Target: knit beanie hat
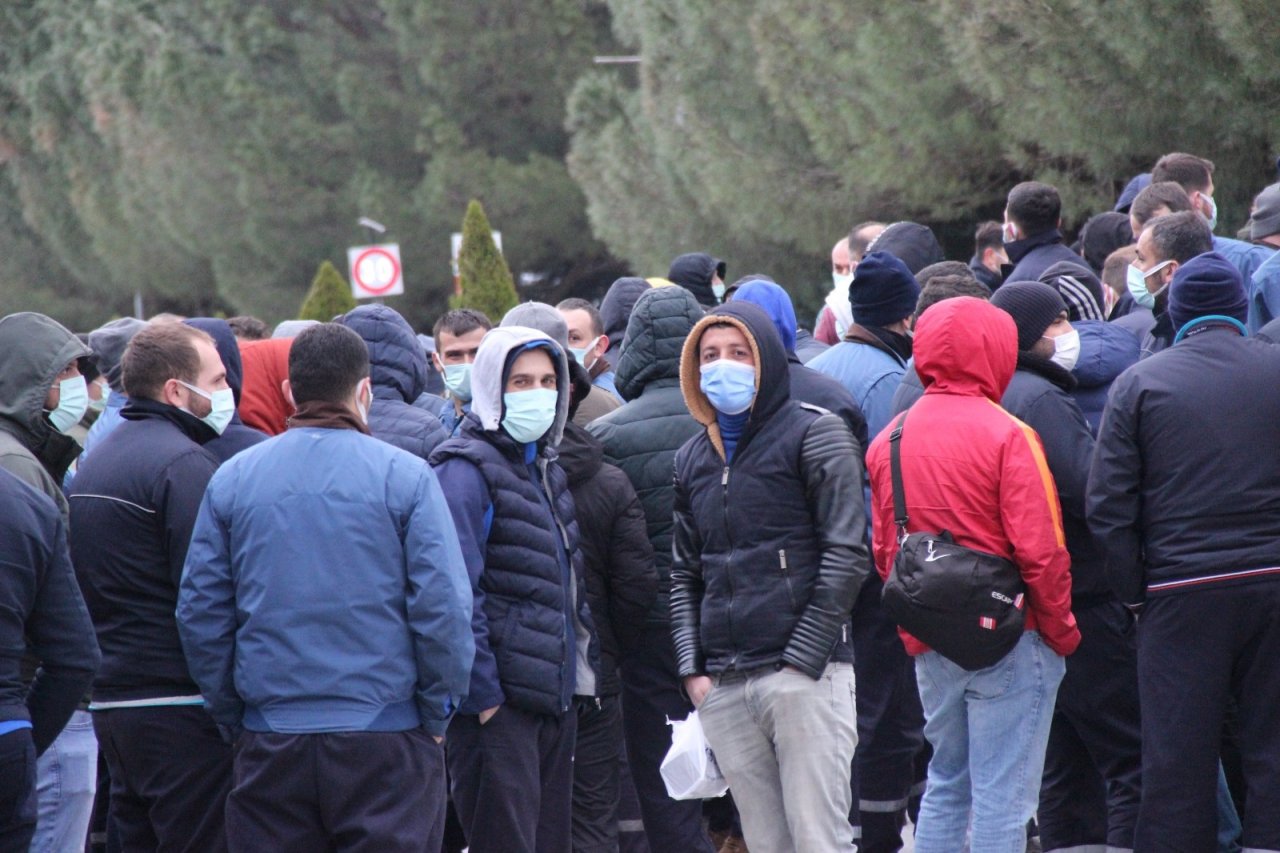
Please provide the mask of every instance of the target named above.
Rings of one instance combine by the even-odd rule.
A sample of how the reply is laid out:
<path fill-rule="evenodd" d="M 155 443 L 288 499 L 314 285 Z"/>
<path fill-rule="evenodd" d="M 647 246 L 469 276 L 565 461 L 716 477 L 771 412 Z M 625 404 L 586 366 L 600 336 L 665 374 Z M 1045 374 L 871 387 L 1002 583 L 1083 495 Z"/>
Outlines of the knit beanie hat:
<path fill-rule="evenodd" d="M 1255 199 L 1254 208 L 1251 218 L 1250 233 L 1250 239 L 1258 241 L 1266 237 L 1280 233 L 1280 182 L 1268 186 L 1261 191 Z"/>
<path fill-rule="evenodd" d="M 499 325 L 503 327 L 519 326 L 533 329 L 547 335 L 561 347 L 567 354 L 569 350 L 567 325 L 562 314 L 555 308 L 545 303 L 537 302 L 525 302 L 511 308 L 503 317 Z"/>
<path fill-rule="evenodd" d="M 903 261 L 888 252 L 874 251 L 865 255 L 855 268 L 853 280 L 849 288 L 849 297 L 854 321 L 859 325 L 881 327 L 888 326 L 903 320 L 913 314 L 920 289 L 914 276 Z"/>
<path fill-rule="evenodd" d="M 1020 352 L 1030 351 L 1048 328 L 1067 308 L 1062 296 L 1052 287 L 1041 282 L 1019 281 L 1004 284 L 992 294 L 991 303 L 1007 312 L 1014 320 L 1018 335 L 1018 348 Z"/>
<path fill-rule="evenodd" d="M 1081 320 L 1104 320 L 1103 307 L 1103 284 L 1083 262 L 1061 261 L 1050 266 L 1040 275 L 1038 280 L 1049 285 L 1059 292 L 1067 307 L 1069 320 L 1073 322 Z"/>
<path fill-rule="evenodd" d="M 906 220 L 890 224 L 872 243 L 867 249 L 873 251 L 890 253 L 902 261 L 913 276 L 929 265 L 945 260 L 945 254 L 934 233 L 926 226 Z"/>
<path fill-rule="evenodd" d="M 1243 323 L 1247 318 L 1248 304 L 1241 276 L 1236 266 L 1215 251 L 1196 256 L 1178 268 L 1170 285 L 1168 312 L 1176 332 L 1193 319 L 1210 315 L 1222 315 L 1234 318 Z"/>
<path fill-rule="evenodd" d="M 136 333 L 146 327 L 146 323 L 139 319 L 126 317 L 111 321 L 88 334 L 88 346 L 92 349 L 98 370 L 107 380 L 113 392 L 124 393 L 122 381 L 122 358 L 129 342 Z"/>

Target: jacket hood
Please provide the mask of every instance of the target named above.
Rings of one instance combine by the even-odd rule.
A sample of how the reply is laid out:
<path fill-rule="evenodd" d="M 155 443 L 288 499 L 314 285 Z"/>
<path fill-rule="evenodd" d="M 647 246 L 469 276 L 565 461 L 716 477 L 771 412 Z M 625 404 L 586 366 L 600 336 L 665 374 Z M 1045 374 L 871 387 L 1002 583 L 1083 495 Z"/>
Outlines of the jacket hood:
<path fill-rule="evenodd" d="M 1139 360 L 1141 347 L 1137 337 L 1126 328 L 1101 321 L 1081 321 L 1071 323 L 1080 335 L 1080 354 L 1072 372 L 1081 387 L 1096 387 L 1109 384 L 1130 366 Z"/>
<path fill-rule="evenodd" d="M 964 396 L 982 396 L 999 404 L 1016 368 L 1018 349 L 1016 325 L 1009 314 L 985 301 L 972 297 L 956 297 L 936 304 L 923 314 L 917 324 L 913 349 L 916 368 L 926 393 L 943 393 Z"/>
<path fill-rule="evenodd" d="M 735 292 L 732 301 L 740 300 L 757 305 L 768 315 L 780 337 L 784 348 L 788 354 L 795 352 L 797 321 L 790 297 L 782 287 L 770 280 L 753 280 L 739 287 Z"/>
<path fill-rule="evenodd" d="M 410 404 L 426 390 L 428 368 L 426 352 L 408 322 L 395 310 L 383 304 L 361 305 L 334 321 L 358 334 L 366 342 L 370 357 L 370 376 L 376 398 L 397 400 Z"/>
<path fill-rule="evenodd" d="M 559 345 L 543 332 L 520 326 L 501 326 L 490 330 L 483 338 L 472 367 L 471 378 L 472 401 L 471 414 L 484 430 L 495 431 L 500 429 L 503 412 L 503 389 L 509 363 L 516 352 L 534 346 L 543 346 L 552 353 L 557 375 L 557 399 L 556 416 L 547 438 L 547 443 L 554 447 L 560 443 L 567 417 L 569 402 L 569 378 L 566 355 Z"/>
<path fill-rule="evenodd" d="M 610 343 L 605 356 L 612 366 L 616 367 L 628 321 L 637 301 L 651 286 L 645 279 L 634 277 L 623 277 L 614 281 L 604 296 L 599 308 L 605 333 Z"/>
<path fill-rule="evenodd" d="M 672 261 L 667 277 L 671 282 L 684 288 L 694 295 L 699 304 L 710 307 L 718 303 L 712 287 L 712 277 L 718 273 L 723 281 L 726 270 L 726 263 L 705 253 L 687 253 L 679 256 Z"/>
<path fill-rule="evenodd" d="M 124 394 L 122 379 L 122 360 L 124 352 L 133 336 L 148 324 L 137 318 L 126 317 L 111 321 L 89 333 L 88 340 L 98 370 L 104 376 L 113 391 Z"/>
<path fill-rule="evenodd" d="M 1074 323 L 1080 320 L 1103 320 L 1104 293 L 1102 282 L 1082 259 L 1080 262 L 1066 261 L 1057 262 L 1046 268 L 1039 278 L 1040 282 L 1047 284 L 1059 292 L 1067 306 L 1070 321 Z"/>
<path fill-rule="evenodd" d="M 226 373 L 226 380 L 232 391 L 237 406 L 239 406 L 243 382 L 243 368 L 238 343 L 233 331 L 225 320 L 214 318 L 192 318 L 183 321 L 185 324 L 205 332 L 212 337 Z"/>
<path fill-rule="evenodd" d="M 292 342 L 290 338 L 241 342 L 240 347 L 243 371 L 242 390 L 239 414 L 244 423 L 272 436 L 281 434 L 286 430 L 288 417 L 292 415 L 293 409 L 284 396 L 281 384 L 288 376 L 288 358 Z"/>
<path fill-rule="evenodd" d="M 615 376 L 615 386 L 625 400 L 633 400 L 639 397 L 647 385 L 658 380 L 679 378 L 681 353 L 687 336 L 705 313 L 693 295 L 681 287 L 662 287 L 649 289 L 641 295 L 630 315 Z"/>
<path fill-rule="evenodd" d="M 697 323 L 687 337 L 681 355 L 680 378 L 683 395 L 692 417 L 707 428 L 713 442 L 724 456 L 715 409 L 700 387 L 700 361 L 698 351 L 701 337 L 708 327 L 726 323 L 737 327 L 744 333 L 754 352 L 756 367 L 756 393 L 747 423 L 748 430 L 752 430 L 770 416 L 790 398 L 790 371 L 787 364 L 787 354 L 768 314 L 757 305 L 736 300 L 715 309 Z"/>
<path fill-rule="evenodd" d="M 564 433 L 557 448 L 559 464 L 566 472 L 570 485 L 575 485 L 591 478 L 601 469 L 603 462 L 603 444 L 583 428 L 569 421 L 565 427 Z"/>
<path fill-rule="evenodd" d="M 868 248 L 866 252 L 882 251 L 893 255 L 904 263 L 913 276 L 929 265 L 945 260 L 945 253 L 931 229 L 926 226 L 908 221 L 894 222 L 884 229 Z"/>
<path fill-rule="evenodd" d="M 51 318 L 34 312 L 19 312 L 0 319 L 0 415 L 36 438 L 43 439 L 54 429 L 44 416 L 44 402 L 56 376 L 70 363 L 92 352 L 73 333 Z"/>

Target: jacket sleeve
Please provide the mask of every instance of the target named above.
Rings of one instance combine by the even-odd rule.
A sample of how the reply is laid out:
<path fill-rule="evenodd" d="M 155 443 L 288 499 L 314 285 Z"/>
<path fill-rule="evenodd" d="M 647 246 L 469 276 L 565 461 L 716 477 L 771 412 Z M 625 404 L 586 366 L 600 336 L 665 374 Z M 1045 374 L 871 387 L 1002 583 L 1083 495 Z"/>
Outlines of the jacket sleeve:
<path fill-rule="evenodd" d="M 869 561 L 865 538 L 866 526 L 863 502 L 863 470 L 860 453 L 847 426 L 835 415 L 823 415 L 813 422 L 806 434 L 800 450 L 800 467 L 810 511 L 821 548 L 818 573 L 812 594 L 793 631 L 783 654 L 783 661 L 816 679 L 821 676 L 869 570 Z"/>
<path fill-rule="evenodd" d="M 1085 518 L 1085 500 L 1089 468 L 1093 454 L 1094 440 L 1078 404 L 1069 395 L 1055 389 L 1035 401 L 1025 421 L 1035 429 L 1041 440 L 1046 461 L 1054 480 L 1063 510 L 1071 517 L 1081 519 Z"/>
<path fill-rule="evenodd" d="M 100 654 L 94 630 L 75 578 L 69 556 L 65 523 L 58 516 L 47 562 L 25 628 L 31 651 L 41 664 L 25 700 L 33 727 L 33 737 L 37 753 L 42 753 L 59 734 L 92 681 L 100 663 Z"/>
<path fill-rule="evenodd" d="M 1071 607 L 1070 557 L 1067 551 L 1057 491 L 1038 437 L 1030 427 L 1020 422 L 1004 447 L 1000 483 L 1000 507 L 1002 526 L 1012 546 L 1013 560 L 1020 570 L 1027 588 L 1027 606 L 1035 615 L 1038 628 L 1047 645 L 1062 657 L 1071 654 L 1079 644 L 1080 636 Z"/>
<path fill-rule="evenodd" d="M 1123 376 L 1114 385 L 1103 415 L 1089 476 L 1086 506 L 1089 526 L 1105 556 L 1106 572 L 1112 588 L 1123 603 L 1134 604 L 1142 602 L 1145 590 L 1145 576 L 1140 539 L 1142 466 L 1134 409 Z"/>
<path fill-rule="evenodd" d="M 174 460 L 157 482 L 153 505 L 161 509 L 165 550 L 169 559 L 171 580 L 175 589 L 179 586 L 196 519 L 207 487 L 217 468 L 217 461 L 205 451 L 194 449 Z"/>
<path fill-rule="evenodd" d="M 888 442 L 877 444 L 873 441 L 873 446 L 868 452 L 868 474 L 872 499 L 872 544 L 875 569 L 883 581 L 887 580 L 899 548 L 893 510 L 891 476 L 888 463 Z M 883 471 L 883 476 L 873 472 Z"/>
<path fill-rule="evenodd" d="M 425 464 L 422 469 L 404 536 L 406 583 L 406 607 L 417 667 L 417 703 L 423 726 L 432 736 L 443 736 L 449 720 L 464 700 L 470 680 L 476 645 L 472 626 L 474 602 L 471 583 L 453 520 L 436 476 Z"/>
<path fill-rule="evenodd" d="M 466 701 L 468 712 L 475 713 L 503 704 L 506 697 L 500 683 L 496 659 L 489 642 L 489 631 L 484 606 L 485 596 L 481 583 L 484 568 L 488 521 L 492 512 L 487 486 L 479 470 L 471 462 L 454 457 L 437 466 L 435 472 L 450 511 L 470 584 L 472 599 L 471 627 L 474 645 L 474 655 Z"/>
<path fill-rule="evenodd" d="M 702 545 L 691 509 L 688 493 L 679 476 L 679 456 L 677 456 L 674 481 L 673 534 L 670 600 L 671 628 L 674 642 L 678 674 L 681 678 L 704 673 L 704 662 L 700 640 L 700 622 L 701 608 L 705 587 L 702 575 L 701 556 Z"/>
<path fill-rule="evenodd" d="M 653 548 L 648 535 L 645 516 L 637 495 L 628 478 L 619 470 L 613 469 L 615 475 L 610 484 L 616 495 L 614 515 L 610 537 L 607 573 L 609 612 L 614 635 L 619 645 L 619 653 L 622 657 L 633 648 L 642 633 L 646 617 L 657 595 L 658 581 Z"/>
<path fill-rule="evenodd" d="M 237 621 L 235 587 L 232 579 L 230 539 L 223 487 L 234 491 L 235 484 L 218 478 L 205 492 L 194 527 L 179 587 L 176 612 L 177 626 L 190 673 L 200 688 L 208 712 L 217 724 L 234 727 L 242 724 L 244 704 L 234 685 Z"/>

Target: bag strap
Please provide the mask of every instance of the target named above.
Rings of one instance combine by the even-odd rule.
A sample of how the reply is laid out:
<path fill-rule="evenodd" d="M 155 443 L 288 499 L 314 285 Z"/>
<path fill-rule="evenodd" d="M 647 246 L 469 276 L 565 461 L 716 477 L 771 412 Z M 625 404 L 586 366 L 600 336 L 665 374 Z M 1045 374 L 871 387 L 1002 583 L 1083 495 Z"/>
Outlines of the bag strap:
<path fill-rule="evenodd" d="M 890 461 L 894 516 L 894 520 L 898 530 L 898 539 L 900 545 L 907 535 L 908 514 L 906 509 L 905 496 L 901 469 L 900 450 L 900 443 L 907 413 L 905 411 L 890 434 Z"/>

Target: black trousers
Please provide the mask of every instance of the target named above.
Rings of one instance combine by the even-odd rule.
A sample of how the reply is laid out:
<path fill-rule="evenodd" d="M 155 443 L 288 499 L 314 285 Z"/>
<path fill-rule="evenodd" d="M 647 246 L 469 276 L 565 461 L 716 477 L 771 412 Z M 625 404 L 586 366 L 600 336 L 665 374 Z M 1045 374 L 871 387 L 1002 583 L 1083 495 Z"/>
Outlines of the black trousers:
<path fill-rule="evenodd" d="M 444 828 L 446 791 L 443 747 L 422 729 L 397 732 L 348 732 L 296 734 L 244 732 L 235 746 L 234 783 L 226 808 L 229 847 L 233 851 L 342 851 L 346 853 L 433 853 L 440 849 Z"/>
<path fill-rule="evenodd" d="M 36 756 L 31 729 L 23 728 L 0 736 L 0 853 L 26 853 L 33 837 L 37 822 Z"/>
<path fill-rule="evenodd" d="M 1066 673 L 1059 687 L 1048 743 L 1037 819 L 1042 847 L 1049 851 L 1097 845 L 1132 849 L 1142 786 L 1141 739 L 1137 670 L 1137 630 L 1133 616 L 1118 602 L 1110 601 L 1074 610 L 1083 640 L 1075 653 L 1066 659 Z"/>
<path fill-rule="evenodd" d="M 619 846 L 619 761 L 622 748 L 622 720 L 619 696 L 600 696 L 598 707 L 594 701 L 582 701 L 577 708 L 577 732 L 573 760 L 572 837 L 574 853 L 617 853 Z"/>
<path fill-rule="evenodd" d="M 853 803 L 849 821 L 860 830 L 860 850 L 864 853 L 892 853 L 902 848 L 901 834 L 912 789 L 917 782 L 916 755 L 925 747 L 923 714 L 915 678 L 914 664 L 907 654 L 895 625 L 884 613 L 879 600 L 884 585 L 873 571 L 859 594 L 852 615 L 858 741 L 853 764 L 852 783 Z"/>
<path fill-rule="evenodd" d="M 622 680 L 623 723 L 631 772 L 641 811 L 649 848 L 656 853 L 715 853 L 702 824 L 702 802 L 697 800 L 677 801 L 670 798 L 660 774 L 660 765 L 671 745 L 671 730 L 666 720 L 684 720 L 694 708 L 682 691 L 677 671 L 669 624 L 665 622 L 648 622 L 637 648 L 622 662 L 620 673 Z"/>
<path fill-rule="evenodd" d="M 100 750 L 106 758 L 111 779 L 109 820 L 115 827 L 124 853 L 148 851 L 211 853 L 226 850 L 225 803 L 231 780 L 231 746 L 224 742 L 203 706 L 167 706 L 94 711 L 93 719 Z"/>
<path fill-rule="evenodd" d="M 457 715 L 450 724 L 447 738 L 447 756 L 454 805 L 467 837 L 470 853 L 565 853 L 571 848 L 571 804 L 573 784 L 573 755 L 577 717 L 575 709 L 555 716 L 529 712 L 504 704 L 483 727 L 475 715 Z"/>
<path fill-rule="evenodd" d="M 1134 851 L 1215 850 L 1218 819 L 1216 800 L 1219 761 L 1224 715 L 1231 696 L 1238 702 L 1239 740 L 1244 763 L 1245 797 L 1242 844 L 1245 848 L 1280 849 L 1280 636 L 1280 581 L 1270 580 L 1235 586 L 1206 586 L 1149 598 L 1138 621 L 1138 671 L 1142 709 L 1143 786 Z"/>

